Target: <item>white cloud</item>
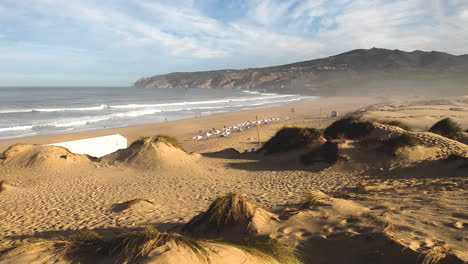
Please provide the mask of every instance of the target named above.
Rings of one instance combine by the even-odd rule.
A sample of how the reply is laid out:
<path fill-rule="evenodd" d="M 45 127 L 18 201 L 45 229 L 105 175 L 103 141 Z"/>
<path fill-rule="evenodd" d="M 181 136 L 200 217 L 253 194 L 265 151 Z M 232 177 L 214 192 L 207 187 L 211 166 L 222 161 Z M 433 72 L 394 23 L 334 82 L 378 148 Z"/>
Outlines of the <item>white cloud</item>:
<path fill-rule="evenodd" d="M 353 0 L 258 0 L 246 1 L 237 17 L 225 20 L 214 11 L 214 15 L 200 8 L 196 0 L 151 1 L 147 0 L 118 1 L 68 0 L 0 1 L 0 22 L 16 23 L 29 28 L 32 33 L 43 32 L 43 36 L 30 36 L 27 29 L 24 36 L 19 33 L 11 39 L 12 31 L 0 31 L 0 58 L 26 64 L 29 57 L 38 65 L 70 60 L 80 64 L 96 68 L 112 56 L 119 57 L 119 62 L 139 63 L 156 71 L 166 71 L 169 64 L 178 70 L 189 70 L 207 67 L 213 68 L 266 66 L 322 57 L 357 48 L 377 47 L 408 50 L 420 49 L 429 50 L 439 50 L 459 54 L 468 52 L 468 2 L 464 0 Z M 30 41 L 31 46 L 21 48 L 11 46 L 1 49 L 3 44 L 16 39 L 21 43 Z M 65 50 L 65 46 L 78 47 L 77 51 Z M 54 30 L 65 35 L 53 35 L 48 31 Z M 41 41 L 50 48 L 38 48 Z M 49 44 L 49 37 L 56 38 L 54 44 Z M 119 52 L 108 53 L 113 47 Z M 67 33 L 73 41 L 66 41 Z"/>

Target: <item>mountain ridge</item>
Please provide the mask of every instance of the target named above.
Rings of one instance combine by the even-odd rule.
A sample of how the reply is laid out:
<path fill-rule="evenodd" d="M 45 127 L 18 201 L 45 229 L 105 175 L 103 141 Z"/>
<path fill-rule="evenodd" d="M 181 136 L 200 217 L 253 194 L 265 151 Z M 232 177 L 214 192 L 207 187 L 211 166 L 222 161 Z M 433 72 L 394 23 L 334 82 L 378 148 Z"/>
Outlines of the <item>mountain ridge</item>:
<path fill-rule="evenodd" d="M 446 87 L 445 92 L 459 94 L 468 91 L 468 54 L 462 55 L 454 55 L 437 51 L 426 51 L 416 50 L 410 52 L 377 48 L 370 49 L 357 49 L 323 58 L 261 68 L 250 68 L 237 70 L 231 69 L 195 72 L 177 72 L 138 79 L 134 84 L 133 87 L 150 88 L 209 88 L 255 90 L 284 93 L 297 93 L 331 95 L 376 92 L 398 93 L 401 89 L 407 92 L 409 88 L 415 92 L 427 90 L 432 93 L 441 92 L 439 87 Z"/>

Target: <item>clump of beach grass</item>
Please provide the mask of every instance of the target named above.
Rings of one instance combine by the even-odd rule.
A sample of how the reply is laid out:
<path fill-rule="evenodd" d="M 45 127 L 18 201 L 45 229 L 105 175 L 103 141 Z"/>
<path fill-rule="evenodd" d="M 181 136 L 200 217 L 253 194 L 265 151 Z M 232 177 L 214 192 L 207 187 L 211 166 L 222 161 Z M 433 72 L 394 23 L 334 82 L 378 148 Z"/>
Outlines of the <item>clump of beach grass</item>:
<path fill-rule="evenodd" d="M 324 134 L 327 139 L 336 139 L 340 138 L 353 139 L 364 137 L 370 134 L 374 128 L 372 122 L 364 120 L 360 117 L 356 116 L 350 116 L 336 121 L 329 126 L 325 129 Z"/>
<path fill-rule="evenodd" d="M 301 162 L 306 165 L 310 165 L 314 163 L 315 162 L 325 162 L 329 164 L 333 164 L 338 161 L 339 157 L 339 148 L 337 143 L 328 141 L 316 148 L 304 154 L 300 157 Z"/>
<path fill-rule="evenodd" d="M 151 227 L 147 227 L 143 229 L 144 230 L 125 233 L 119 236 L 110 242 L 111 243 L 110 250 L 111 255 L 117 256 L 124 260 L 125 263 L 131 263 L 141 258 L 147 257 L 152 250 L 167 244 L 172 244 L 187 249 L 193 253 L 202 261 L 209 262 L 209 256 L 212 251 L 208 244 L 202 241 L 194 239 L 173 233 L 162 233 Z"/>
<path fill-rule="evenodd" d="M 265 236 L 263 237 L 254 237 L 234 243 L 228 243 L 228 245 L 236 247 L 249 254 L 268 261 L 272 263 L 289 264 L 299 264 L 303 263 L 299 258 L 297 253 L 292 246 L 282 243 L 274 239 Z"/>
<path fill-rule="evenodd" d="M 220 231 L 227 227 L 238 225 L 241 225 L 248 229 L 250 228 L 249 223 L 254 216 L 256 207 L 252 204 L 244 197 L 237 193 L 231 192 L 217 198 L 209 207 L 207 211 L 192 219 L 185 227 L 190 230 L 195 226 L 202 223 L 212 230 Z"/>
<path fill-rule="evenodd" d="M 437 264 L 447 257 L 450 251 L 449 247 L 445 245 L 439 245 L 441 246 L 436 246 L 430 249 L 425 251 L 422 253 L 424 257 L 423 256 L 422 264 Z"/>
<path fill-rule="evenodd" d="M 93 231 L 87 230 L 83 230 L 79 232 L 59 239 L 58 239 L 53 242 L 54 253 L 57 258 L 60 259 L 64 257 L 69 257 L 73 255 L 84 254 L 84 253 L 99 254 L 105 253 L 106 249 L 106 244 L 103 236 Z"/>
<path fill-rule="evenodd" d="M 323 202 L 329 201 L 331 200 L 330 196 L 329 196 L 323 192 L 319 191 L 313 191 L 306 193 L 305 197 L 303 203 L 302 201 L 301 209 L 307 209 L 321 205 L 325 203 Z"/>
<path fill-rule="evenodd" d="M 452 119 L 450 118 L 446 118 L 439 121 L 432 126 L 428 131 L 451 139 L 457 140 L 461 138 L 462 136 L 462 130 L 461 126 Z"/>
<path fill-rule="evenodd" d="M 405 147 L 413 147 L 419 145 L 420 143 L 419 139 L 415 137 L 408 134 L 403 134 L 401 135 L 392 137 L 388 139 L 382 141 L 382 144 L 380 148 L 381 151 L 387 154 L 395 156 L 398 149 Z"/>
<path fill-rule="evenodd" d="M 291 126 L 281 128 L 274 136 L 263 145 L 260 151 L 265 151 L 268 153 L 274 153 L 285 152 L 307 146 L 315 142 L 320 139 L 321 133 L 317 129 L 313 128 L 295 127 Z"/>

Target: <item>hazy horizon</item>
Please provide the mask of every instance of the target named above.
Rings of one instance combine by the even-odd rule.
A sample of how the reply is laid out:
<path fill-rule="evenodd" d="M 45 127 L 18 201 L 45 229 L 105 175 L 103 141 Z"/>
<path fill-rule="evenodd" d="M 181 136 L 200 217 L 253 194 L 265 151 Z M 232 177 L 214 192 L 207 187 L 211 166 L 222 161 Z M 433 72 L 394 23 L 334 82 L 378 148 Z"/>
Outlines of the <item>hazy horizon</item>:
<path fill-rule="evenodd" d="M 18 1 L 0 0 L 0 57 L 3 63 L 0 67 L 0 85 L 5 86 L 131 86 L 138 78 L 173 72 L 184 72 L 227 69 L 237 69 L 272 66 L 325 57 L 355 49 L 376 47 L 409 51 L 416 50 L 435 50 L 456 55 L 468 54 L 468 32 L 464 25 L 468 24 L 468 2 L 460 0 L 448 1 L 399 0 L 353 1 L 344 0 L 330 1 L 295 0 L 217 1 L 180 0 L 174 1 L 149 1 L 141 0 L 98 3 L 87 0 L 60 1 L 56 0 Z"/>

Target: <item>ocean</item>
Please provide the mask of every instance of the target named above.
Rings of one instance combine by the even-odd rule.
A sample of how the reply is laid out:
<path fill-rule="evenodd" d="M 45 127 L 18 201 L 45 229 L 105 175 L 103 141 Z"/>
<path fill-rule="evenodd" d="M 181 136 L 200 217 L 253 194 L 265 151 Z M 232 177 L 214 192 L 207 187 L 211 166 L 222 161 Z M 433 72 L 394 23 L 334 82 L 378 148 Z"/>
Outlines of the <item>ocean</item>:
<path fill-rule="evenodd" d="M 292 95 L 233 90 L 209 89 L 146 89 L 127 87 L 27 87 L 0 88 L 0 139 L 58 133 L 95 130 L 154 123 L 192 118 L 220 113 L 273 106 L 304 100 L 312 100 L 318 98 L 313 96 Z"/>

